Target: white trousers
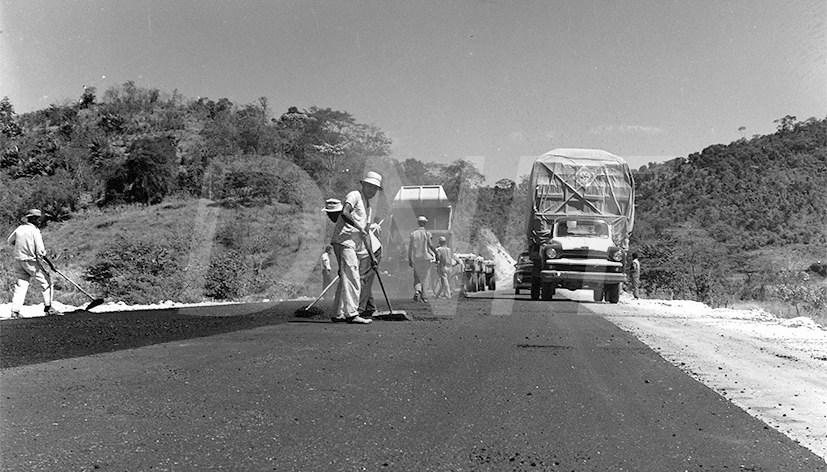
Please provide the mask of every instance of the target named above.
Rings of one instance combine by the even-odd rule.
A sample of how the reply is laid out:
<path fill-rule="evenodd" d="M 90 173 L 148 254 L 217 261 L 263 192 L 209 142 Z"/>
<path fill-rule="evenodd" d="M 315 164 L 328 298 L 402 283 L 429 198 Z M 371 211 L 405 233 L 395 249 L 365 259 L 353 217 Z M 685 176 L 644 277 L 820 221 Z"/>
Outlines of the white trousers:
<path fill-rule="evenodd" d="M 25 298 L 32 278 L 38 283 L 42 290 L 43 299 L 46 306 L 50 306 L 52 302 L 53 290 L 49 274 L 45 272 L 37 261 L 28 260 L 24 261 L 19 260 L 15 260 L 14 269 L 15 275 L 17 279 L 13 293 L 12 302 L 12 312 L 19 312 L 24 304 Z"/>
<path fill-rule="evenodd" d="M 414 278 L 414 291 L 427 299 L 427 290 L 430 285 L 429 281 L 430 281 L 429 275 L 432 263 L 430 260 L 413 260 Z"/>
<path fill-rule="evenodd" d="M 356 249 L 352 244 L 333 244 L 334 250 L 339 266 L 339 280 L 335 298 L 336 312 L 336 316 L 352 317 L 359 315 L 358 308 L 361 289 L 359 266 L 359 260 L 357 256 Z"/>

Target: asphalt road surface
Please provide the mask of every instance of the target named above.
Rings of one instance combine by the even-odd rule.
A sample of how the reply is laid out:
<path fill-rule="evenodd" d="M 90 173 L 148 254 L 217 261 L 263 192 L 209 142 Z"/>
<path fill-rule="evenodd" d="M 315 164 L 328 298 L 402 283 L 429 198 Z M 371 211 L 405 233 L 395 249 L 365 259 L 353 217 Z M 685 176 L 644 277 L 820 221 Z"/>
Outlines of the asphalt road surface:
<path fill-rule="evenodd" d="M 827 471 L 826 462 L 746 413 L 667 362 L 635 338 L 590 311 L 589 304 L 563 300 L 536 302 L 502 292 L 485 292 L 469 298 L 423 305 L 393 299 L 394 309 L 407 311 L 414 321 L 377 321 L 367 326 L 330 323 L 325 317 L 297 318 L 292 315 L 300 303 L 107 314 L 72 313 L 64 317 L 7 321 L 0 324 L 0 351 L 4 368 L 0 372 L 0 465 L 7 471 L 267 470 L 288 471 L 809 471 Z"/>

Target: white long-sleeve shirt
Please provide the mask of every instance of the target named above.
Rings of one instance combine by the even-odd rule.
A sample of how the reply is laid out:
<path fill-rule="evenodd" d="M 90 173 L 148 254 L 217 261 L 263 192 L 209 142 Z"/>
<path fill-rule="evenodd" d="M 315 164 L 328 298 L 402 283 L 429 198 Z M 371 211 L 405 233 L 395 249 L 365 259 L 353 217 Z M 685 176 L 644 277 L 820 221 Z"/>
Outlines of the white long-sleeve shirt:
<path fill-rule="evenodd" d="M 13 253 L 14 260 L 34 260 L 45 255 L 46 253 L 40 230 L 34 224 L 27 223 L 20 226 L 11 233 L 7 240 L 9 244 L 14 246 Z"/>

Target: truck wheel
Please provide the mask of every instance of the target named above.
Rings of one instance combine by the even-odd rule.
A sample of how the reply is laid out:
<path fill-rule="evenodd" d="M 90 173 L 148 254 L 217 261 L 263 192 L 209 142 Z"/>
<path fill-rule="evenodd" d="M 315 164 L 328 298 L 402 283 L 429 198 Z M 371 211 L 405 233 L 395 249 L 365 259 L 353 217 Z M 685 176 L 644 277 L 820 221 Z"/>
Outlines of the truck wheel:
<path fill-rule="evenodd" d="M 496 290 L 496 283 L 493 277 L 488 286 L 488 289 L 493 291 Z"/>
<path fill-rule="evenodd" d="M 595 302 L 599 302 L 603 300 L 604 296 L 604 290 L 602 286 L 598 286 L 600 287 L 594 287 L 593 292 L 593 299 Z"/>
<path fill-rule="evenodd" d="M 531 292 L 531 299 L 534 300 L 538 300 L 540 297 L 541 288 L 541 284 L 539 279 L 534 278 L 532 279 Z"/>
<path fill-rule="evenodd" d="M 551 301 L 555 292 L 555 285 L 552 283 L 542 283 L 542 300 L 547 301 Z"/>
<path fill-rule="evenodd" d="M 606 300 L 610 303 L 615 304 L 619 302 L 620 288 L 620 284 L 613 284 L 606 287 Z"/>
<path fill-rule="evenodd" d="M 515 288 L 515 295 L 520 295 L 520 290 L 519 288 Z"/>

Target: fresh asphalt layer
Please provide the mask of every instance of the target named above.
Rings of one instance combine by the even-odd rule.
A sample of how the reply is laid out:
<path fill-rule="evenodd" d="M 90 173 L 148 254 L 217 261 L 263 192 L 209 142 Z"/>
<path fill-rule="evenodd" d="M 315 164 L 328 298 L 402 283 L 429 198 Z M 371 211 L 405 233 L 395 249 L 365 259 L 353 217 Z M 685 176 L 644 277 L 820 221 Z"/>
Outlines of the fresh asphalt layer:
<path fill-rule="evenodd" d="M 501 292 L 486 292 L 469 298 L 422 305 L 392 299 L 395 310 L 406 310 L 414 321 L 378 321 L 366 326 L 331 323 L 326 317 L 298 318 L 292 315 L 303 303 L 293 303 L 99 314 L 79 312 L 62 317 L 6 321 L 0 324 L 0 420 L 0 469 L 12 471 L 226 470 L 331 471 L 368 470 L 436 471 L 529 470 L 568 471 L 744 471 L 826 471 L 825 462 L 674 367 L 628 333 L 589 311 L 589 304 L 562 300 L 535 302 Z"/>

